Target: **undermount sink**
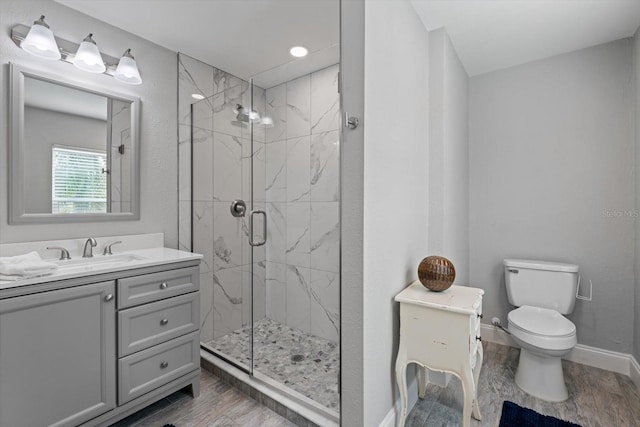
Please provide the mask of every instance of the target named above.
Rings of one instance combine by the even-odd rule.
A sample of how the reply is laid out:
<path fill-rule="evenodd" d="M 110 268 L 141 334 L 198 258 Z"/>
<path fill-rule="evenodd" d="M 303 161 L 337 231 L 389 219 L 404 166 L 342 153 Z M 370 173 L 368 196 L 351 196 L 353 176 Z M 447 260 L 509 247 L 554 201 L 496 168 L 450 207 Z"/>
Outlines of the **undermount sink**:
<path fill-rule="evenodd" d="M 101 269 L 113 268 L 131 264 L 137 261 L 145 260 L 147 258 L 134 254 L 128 254 L 109 255 L 96 255 L 90 258 L 77 258 L 69 260 L 59 260 L 54 262 L 59 266 L 57 272 L 61 272 L 68 273 L 72 271 L 91 271 Z"/>

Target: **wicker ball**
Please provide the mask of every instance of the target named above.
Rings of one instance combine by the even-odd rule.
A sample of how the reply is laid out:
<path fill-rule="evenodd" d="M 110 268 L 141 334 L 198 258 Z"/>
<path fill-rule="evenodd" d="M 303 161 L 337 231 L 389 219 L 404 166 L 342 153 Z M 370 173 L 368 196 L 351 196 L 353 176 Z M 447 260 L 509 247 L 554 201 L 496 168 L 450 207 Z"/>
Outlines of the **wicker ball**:
<path fill-rule="evenodd" d="M 418 277 L 423 286 L 432 291 L 439 292 L 446 290 L 453 284 L 455 277 L 455 269 L 451 261 L 443 257 L 437 256 L 430 256 L 423 259 L 418 266 Z"/>

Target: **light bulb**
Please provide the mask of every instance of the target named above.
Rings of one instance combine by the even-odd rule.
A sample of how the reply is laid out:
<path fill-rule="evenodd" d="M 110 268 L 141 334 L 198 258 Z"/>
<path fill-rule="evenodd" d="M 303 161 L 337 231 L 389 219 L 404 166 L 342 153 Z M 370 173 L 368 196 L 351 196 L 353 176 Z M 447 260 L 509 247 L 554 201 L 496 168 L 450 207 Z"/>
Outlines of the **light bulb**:
<path fill-rule="evenodd" d="M 27 35 L 20 45 L 22 49 L 36 56 L 44 59 L 57 60 L 61 58 L 61 55 L 53 34 L 44 20 L 44 15 L 42 15 L 39 20 L 34 22 Z"/>
<path fill-rule="evenodd" d="M 73 62 L 76 67 L 84 71 L 95 73 L 105 73 L 106 67 L 103 61 L 98 48 L 90 33 L 81 43 L 76 54 Z"/>
<path fill-rule="evenodd" d="M 119 62 L 116 70 L 114 74 L 114 78 L 124 83 L 134 85 L 138 85 L 142 83 L 141 77 L 135 60 L 131 53 L 131 49 L 127 49 L 124 53 Z"/>

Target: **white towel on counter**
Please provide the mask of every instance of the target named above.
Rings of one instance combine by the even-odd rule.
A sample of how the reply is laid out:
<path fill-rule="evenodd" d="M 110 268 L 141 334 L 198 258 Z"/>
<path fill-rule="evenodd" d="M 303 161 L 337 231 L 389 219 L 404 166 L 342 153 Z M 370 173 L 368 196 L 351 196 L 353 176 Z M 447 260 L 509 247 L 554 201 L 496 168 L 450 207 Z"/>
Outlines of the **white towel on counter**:
<path fill-rule="evenodd" d="M 23 255 L 8 257 L 0 257 L 0 280 L 18 280 L 31 277 L 35 277 L 49 274 L 55 271 L 59 267 L 55 264 L 50 262 L 43 261 L 37 252 L 34 251 Z"/>

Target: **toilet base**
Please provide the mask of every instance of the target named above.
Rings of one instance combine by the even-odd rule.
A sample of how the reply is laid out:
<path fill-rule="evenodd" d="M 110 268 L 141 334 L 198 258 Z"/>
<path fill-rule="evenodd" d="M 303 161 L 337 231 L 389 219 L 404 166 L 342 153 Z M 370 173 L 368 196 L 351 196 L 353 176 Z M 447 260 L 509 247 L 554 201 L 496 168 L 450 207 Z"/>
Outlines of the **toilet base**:
<path fill-rule="evenodd" d="M 555 402 L 560 402 L 565 401 L 568 397 L 568 392 L 565 384 L 562 366 L 562 358 L 557 356 L 540 355 L 525 348 L 521 348 L 519 362 L 515 378 L 515 382 L 522 390 L 531 395 L 546 401 Z"/>

